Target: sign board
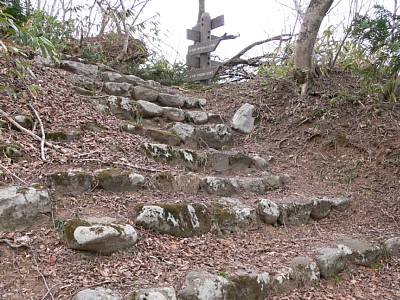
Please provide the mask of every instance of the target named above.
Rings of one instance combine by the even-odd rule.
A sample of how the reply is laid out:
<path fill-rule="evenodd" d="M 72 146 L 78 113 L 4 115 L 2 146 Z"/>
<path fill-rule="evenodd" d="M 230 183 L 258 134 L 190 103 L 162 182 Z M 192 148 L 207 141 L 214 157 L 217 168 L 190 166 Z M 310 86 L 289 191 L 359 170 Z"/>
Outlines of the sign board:
<path fill-rule="evenodd" d="M 191 29 L 187 29 L 186 33 L 187 39 L 195 42 L 195 44 L 188 47 L 188 53 L 186 59 L 186 65 L 192 68 L 187 74 L 186 79 L 189 81 L 199 81 L 203 84 L 209 84 L 212 77 L 214 77 L 220 67 L 220 64 L 210 59 L 210 53 L 215 50 L 223 38 L 211 35 L 211 30 L 224 25 L 224 16 L 222 15 L 211 20 L 209 13 L 203 13 L 198 24 Z"/>
<path fill-rule="evenodd" d="M 215 50 L 221 40 L 220 37 L 219 39 L 213 40 L 208 41 L 195 44 L 188 47 L 188 55 L 194 55 L 198 54 L 211 52 Z"/>
<path fill-rule="evenodd" d="M 190 67 L 199 68 L 200 68 L 200 56 L 186 56 L 186 65 Z M 219 66 L 223 64 L 220 62 L 215 61 L 211 60 L 211 62 L 210 60 L 211 66 Z"/>
<path fill-rule="evenodd" d="M 200 31 L 192 29 L 187 29 L 186 39 L 196 42 L 200 42 L 201 40 L 201 35 Z M 214 40 L 220 38 L 217 36 L 211 35 L 211 40 Z"/>
<path fill-rule="evenodd" d="M 211 20 L 211 29 L 214 29 L 224 25 L 224 15 L 220 15 L 222 16 L 219 16 Z"/>
<path fill-rule="evenodd" d="M 200 40 L 201 36 L 200 31 L 191 29 L 187 29 L 187 39 L 191 40 L 195 42 L 200 42 Z"/>
<path fill-rule="evenodd" d="M 187 75 L 186 79 L 189 81 L 196 81 L 209 79 L 215 76 L 216 73 L 218 72 L 219 66 L 215 66 L 217 67 L 211 67 L 206 69 L 202 69 L 192 70 L 187 73 Z"/>

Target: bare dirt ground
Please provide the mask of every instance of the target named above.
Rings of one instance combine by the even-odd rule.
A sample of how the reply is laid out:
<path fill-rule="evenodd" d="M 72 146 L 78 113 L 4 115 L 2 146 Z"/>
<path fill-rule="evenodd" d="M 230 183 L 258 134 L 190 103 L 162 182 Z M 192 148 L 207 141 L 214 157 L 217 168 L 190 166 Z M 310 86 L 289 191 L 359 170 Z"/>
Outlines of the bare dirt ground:
<path fill-rule="evenodd" d="M 125 294 L 135 288 L 171 285 L 178 290 L 182 288 L 187 271 L 201 269 L 217 274 L 221 272 L 232 274 L 239 270 L 268 271 L 272 275 L 298 255 L 315 256 L 317 247 L 333 245 L 334 241 L 344 235 L 378 244 L 388 238 L 400 235 L 400 107 L 398 103 L 374 103 L 357 88 L 357 78 L 338 70 L 319 79 L 311 96 L 300 98 L 292 81 L 288 79 L 258 78 L 248 82 L 216 85 L 200 90 L 176 87 L 184 94 L 208 99 L 207 111 L 221 113 L 230 118 L 244 102 L 255 104 L 260 112 L 261 122 L 250 136 L 237 136 L 234 148 L 249 153 L 256 153 L 275 157 L 269 169 L 272 173 L 292 175 L 293 180 L 287 189 L 271 192 L 267 198 L 277 199 L 287 196 L 305 197 L 312 195 L 345 195 L 352 199 L 352 207 L 344 213 L 334 212 L 326 219 L 295 228 L 266 227 L 256 232 L 232 234 L 223 239 L 210 235 L 193 238 L 175 238 L 138 228 L 139 242 L 134 248 L 107 256 L 68 250 L 60 234 L 62 221 L 73 217 L 87 215 L 116 217 L 129 223 L 133 207 L 138 203 L 202 201 L 210 201 L 213 197 L 202 194 L 194 195 L 173 194 L 147 189 L 134 194 L 113 194 L 98 190 L 75 197 L 63 197 L 53 194 L 53 214 L 48 221 L 27 232 L 0 232 L 0 239 L 10 241 L 14 244 L 0 243 L 0 299 L 67 299 L 85 287 L 104 286 Z M 138 147 L 146 138 L 131 135 L 119 130 L 124 121 L 102 115 L 93 109 L 91 103 L 95 98 L 78 95 L 73 90 L 69 80 L 70 74 L 65 71 L 32 65 L 36 79 L 26 79 L 42 87 L 42 92 L 35 98 L 29 97 L 22 84 L 15 80 L 14 84 L 21 97 L 12 100 L 4 93 L 0 94 L 0 108 L 9 114 L 20 113 L 32 115 L 28 103 L 39 112 L 46 131 L 73 130 L 81 129 L 84 133 L 80 140 L 59 144 L 67 153 L 47 148 L 47 162 L 40 160 L 40 143 L 24 133 L 6 129 L 0 131 L 0 142 L 16 142 L 24 146 L 24 157 L 16 162 L 1 156 L 1 186 L 37 183 L 44 184 L 46 174 L 56 171 L 80 169 L 94 171 L 112 166 L 112 162 L 128 163 L 137 166 L 134 171 L 149 177 L 157 170 L 171 170 L 184 173 L 183 168 L 166 166 L 148 159 L 139 153 Z M 269 299 L 400 299 L 400 257 L 395 257 L 372 268 L 357 268 L 329 281 L 322 280 L 319 286 L 302 288 Z M 98 123 L 105 129 L 101 132 L 91 132 L 84 129 L 87 122 Z M 261 197 L 249 193 L 242 200 L 252 204 Z M 0 71 L 12 61 L 0 60 Z M 0 83 L 10 74 L 1 73 Z M 40 132 L 37 124 L 35 132 Z"/>

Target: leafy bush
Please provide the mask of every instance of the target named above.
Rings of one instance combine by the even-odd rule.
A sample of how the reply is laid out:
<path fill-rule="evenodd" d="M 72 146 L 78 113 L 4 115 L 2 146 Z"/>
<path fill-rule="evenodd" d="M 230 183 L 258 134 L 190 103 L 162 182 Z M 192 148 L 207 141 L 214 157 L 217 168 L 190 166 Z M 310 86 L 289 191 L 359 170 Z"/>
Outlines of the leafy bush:
<path fill-rule="evenodd" d="M 177 63 L 171 64 L 165 59 L 161 58 L 154 61 L 150 61 L 143 65 L 132 64 L 128 70 L 128 73 L 130 73 L 140 77 L 146 80 L 154 80 L 163 84 L 164 85 L 180 85 L 184 83 L 185 79 L 186 68 L 183 63 Z"/>
<path fill-rule="evenodd" d="M 375 5 L 373 15 L 357 15 L 352 24 L 350 31 L 351 36 L 359 45 L 362 54 L 367 58 L 361 66 L 361 79 L 368 84 L 375 83 L 379 83 L 384 85 L 384 91 L 390 95 L 397 84 L 396 79 L 399 74 L 400 70 L 400 16 L 392 13 L 381 6 Z"/>
<path fill-rule="evenodd" d="M 17 0 L 14 0 L 10 1 L 0 1 L 0 9 L 2 6 L 3 13 L 10 15 L 14 20 L 16 24 L 20 26 L 26 22 L 29 18 L 30 16 L 29 12 L 31 8 L 25 6 L 29 5 L 26 3 L 23 3 L 26 5 L 21 4 L 21 1 Z"/>
<path fill-rule="evenodd" d="M 71 36 L 75 29 L 75 24 L 74 20 L 59 21 L 56 17 L 50 15 L 44 11 L 40 10 L 35 10 L 29 20 L 23 28 L 25 30 L 33 37 L 42 37 L 52 42 L 52 43 L 57 51 L 61 52 L 69 42 L 71 40 Z"/>
<path fill-rule="evenodd" d="M 0 62 L 4 70 L 6 75 L 1 78 L 0 87 L 0 91 L 5 91 L 10 98 L 15 98 L 18 96 L 15 91 L 15 86 L 21 87 L 21 85 L 25 87 L 33 97 L 37 95 L 38 87 L 26 84 L 25 79 L 26 76 L 35 77 L 28 64 L 18 57 L 26 55 L 18 49 L 18 47 L 10 42 L 7 42 L 0 39 Z M 22 45 L 31 47 L 33 50 L 40 49 L 43 55 L 53 57 L 54 53 L 54 47 L 50 41 L 43 37 L 34 37 L 23 28 L 14 23 L 14 19 L 11 15 L 4 13 L 0 6 L 0 30 L 3 32 L 8 32 L 6 36 L 9 40 L 14 41 Z"/>

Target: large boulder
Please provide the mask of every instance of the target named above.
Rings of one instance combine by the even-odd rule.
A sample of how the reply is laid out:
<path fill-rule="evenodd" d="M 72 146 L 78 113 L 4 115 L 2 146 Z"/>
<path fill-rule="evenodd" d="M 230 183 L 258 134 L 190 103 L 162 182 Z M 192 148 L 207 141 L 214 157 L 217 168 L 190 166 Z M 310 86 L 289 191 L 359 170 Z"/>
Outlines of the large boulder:
<path fill-rule="evenodd" d="M 200 185 L 202 189 L 203 190 L 209 194 L 219 195 L 220 196 L 228 197 L 239 194 L 239 186 L 237 180 L 234 178 L 229 178 L 210 176 L 208 176 L 203 178 Z"/>
<path fill-rule="evenodd" d="M 299 286 L 313 286 L 318 284 L 320 280 L 320 271 L 316 262 L 311 259 L 310 257 L 296 257 L 291 261 L 290 266 L 293 270 L 293 280 L 297 281 Z"/>
<path fill-rule="evenodd" d="M 285 198 L 277 202 L 281 213 L 278 219 L 278 223 L 287 226 L 296 226 L 300 225 L 305 224 L 309 221 L 311 213 L 313 206 L 312 202 L 306 199 L 289 198 Z"/>
<path fill-rule="evenodd" d="M 133 123 L 131 124 L 127 124 L 122 126 L 122 130 L 127 132 L 133 134 L 139 135 L 145 137 L 149 137 L 155 141 L 161 143 L 174 146 L 180 145 L 183 141 L 178 136 L 168 131 L 162 130 L 156 128 L 146 127 L 141 124 Z"/>
<path fill-rule="evenodd" d="M 180 137 L 184 143 L 187 143 L 193 140 L 194 130 L 195 132 L 195 127 L 191 125 L 179 122 L 176 122 L 170 129 L 171 132 L 176 135 Z"/>
<path fill-rule="evenodd" d="M 212 148 L 217 149 L 230 149 L 233 145 L 233 137 L 229 127 L 223 124 L 216 124 L 214 125 L 203 125 L 196 127 L 195 134 L 197 142 L 200 146 Z"/>
<path fill-rule="evenodd" d="M 152 179 L 154 186 L 158 189 L 164 191 L 177 192 L 181 192 L 187 194 L 197 194 L 200 186 L 200 179 L 199 175 L 193 173 L 189 173 L 182 175 L 174 175 L 164 172 L 166 173 L 159 173 L 155 175 Z"/>
<path fill-rule="evenodd" d="M 145 143 L 140 146 L 140 150 L 147 156 L 152 159 L 173 165 L 177 165 L 184 166 L 191 170 L 196 170 L 200 167 L 204 167 L 206 160 L 205 155 L 188 149 L 181 149 L 170 146 L 163 144 L 155 144 Z"/>
<path fill-rule="evenodd" d="M 141 189 L 145 181 L 144 176 L 132 172 L 127 170 L 115 169 L 110 169 L 101 171 L 97 174 L 97 178 L 99 183 L 99 187 L 107 191 L 116 192 L 133 192 Z"/>
<path fill-rule="evenodd" d="M 399 254 L 400 252 L 400 237 L 394 237 L 386 240 L 383 245 L 384 253 L 389 256 L 393 256 Z"/>
<path fill-rule="evenodd" d="M 190 109 L 195 108 L 200 108 L 206 105 L 207 104 L 207 100 L 203 98 L 196 98 L 188 97 L 184 97 L 184 99 L 185 107 Z"/>
<path fill-rule="evenodd" d="M 257 214 L 256 209 L 247 206 L 243 204 L 238 200 L 233 198 L 222 198 L 217 202 L 213 203 L 214 219 L 215 224 L 218 225 L 218 228 L 221 232 L 223 234 L 234 232 L 243 232 L 251 230 L 255 230 L 259 228 L 259 220 Z"/>
<path fill-rule="evenodd" d="M 348 237 L 340 238 L 337 243 L 338 243 L 339 247 L 346 249 L 350 249 L 352 253 L 349 258 L 352 264 L 359 265 L 369 267 L 375 263 L 379 262 L 382 256 L 382 250 L 379 246 L 375 246 L 369 243 Z"/>
<path fill-rule="evenodd" d="M 256 114 L 254 105 L 252 105 L 248 103 L 246 103 L 237 110 L 233 117 L 232 122 L 232 129 L 240 133 L 247 134 L 249 134 L 254 128 L 256 118 L 257 114 Z"/>
<path fill-rule="evenodd" d="M 136 100 L 142 100 L 150 102 L 155 102 L 157 99 L 159 95 L 159 92 L 154 89 L 145 87 L 143 86 L 135 86 L 133 95 Z"/>
<path fill-rule="evenodd" d="M 181 203 L 179 204 L 159 204 L 138 206 L 134 214 L 136 224 L 159 232 L 182 237 L 198 236 L 209 232 L 211 227 L 211 220 L 206 205 L 199 203 Z"/>
<path fill-rule="evenodd" d="M 272 278 L 271 283 L 271 290 L 278 294 L 281 293 L 285 293 L 298 287 L 298 283 L 294 278 L 294 270 L 291 268 L 283 268 L 282 270 L 278 271 L 278 273 Z"/>
<path fill-rule="evenodd" d="M 123 300 L 122 296 L 115 292 L 109 289 L 106 289 L 102 287 L 97 287 L 93 288 L 88 288 L 80 291 L 75 295 L 72 298 L 72 300 Z"/>
<path fill-rule="evenodd" d="M 89 222 L 77 219 L 69 220 L 65 225 L 65 229 L 64 233 L 68 248 L 78 250 L 83 250 L 103 253 L 104 254 L 108 254 L 121 249 L 129 248 L 136 244 L 138 237 L 135 229 L 130 224 L 109 223 L 101 224 Z"/>
<path fill-rule="evenodd" d="M 134 88 L 132 84 L 126 83 L 110 82 L 106 82 L 103 87 L 103 91 L 108 94 L 111 95 L 117 96 L 132 97 Z"/>
<path fill-rule="evenodd" d="M 170 121 L 176 122 L 180 122 L 185 120 L 185 113 L 182 109 L 171 107 L 164 107 L 163 113 L 163 117 Z"/>
<path fill-rule="evenodd" d="M 261 199 L 258 203 L 257 208 L 257 212 L 261 221 L 267 224 L 275 224 L 279 218 L 280 214 L 279 206 L 274 202 L 268 199 Z"/>
<path fill-rule="evenodd" d="M 86 192 L 91 191 L 93 181 L 94 177 L 89 173 L 85 172 L 73 171 L 67 172 L 58 172 L 47 175 L 47 182 L 49 186 L 57 192 L 63 194 L 70 194 L 74 195 Z"/>
<path fill-rule="evenodd" d="M 97 77 L 98 71 L 99 69 L 97 65 L 87 64 L 75 61 L 62 60 L 60 63 L 61 68 L 66 70 L 75 74 L 81 75 L 94 79 Z"/>
<path fill-rule="evenodd" d="M 200 125 L 207 123 L 208 119 L 208 116 L 206 112 L 202 111 L 187 111 L 186 113 L 186 117 L 187 121 L 195 124 Z"/>
<path fill-rule="evenodd" d="M 266 299 L 270 291 L 270 278 L 269 274 L 265 272 L 260 274 L 252 272 L 249 274 L 242 274 L 234 276 L 230 278 L 230 283 L 226 300 L 235 299 L 247 299 L 262 300 Z"/>
<path fill-rule="evenodd" d="M 152 118 L 161 116 L 163 113 L 163 107 L 161 107 L 158 105 L 151 102 L 146 101 L 142 100 L 138 100 L 137 103 L 140 114 L 143 118 Z"/>
<path fill-rule="evenodd" d="M 183 300 L 228 300 L 227 295 L 229 290 L 230 282 L 225 278 L 221 276 L 211 274 L 206 272 L 202 272 L 192 271 L 187 274 L 185 282 L 185 288 L 178 292 L 178 299 Z"/>
<path fill-rule="evenodd" d="M 42 220 L 45 214 L 51 213 L 51 202 L 47 190 L 39 189 L 41 188 L 12 186 L 11 187 L 0 189 L 0 230 L 26 230 Z"/>
<path fill-rule="evenodd" d="M 133 103 L 130 99 L 126 97 L 114 96 L 110 96 L 99 104 L 104 108 L 97 107 L 102 111 L 108 114 L 113 115 L 119 118 L 129 120 L 135 120 L 138 116 L 136 108 Z"/>
<path fill-rule="evenodd" d="M 328 279 L 331 278 L 346 269 L 347 265 L 348 267 L 349 260 L 348 256 L 352 254 L 352 251 L 346 248 L 341 248 L 322 248 L 317 250 L 322 254 L 316 258 L 316 262 L 318 266 L 320 271 L 321 277 Z"/>
<path fill-rule="evenodd" d="M 133 300 L 177 300 L 175 288 L 171 287 L 164 287 L 162 288 L 157 288 L 141 289 L 137 291 L 129 293 L 128 295 L 128 299 Z"/>
<path fill-rule="evenodd" d="M 178 95 L 162 93 L 160 93 L 157 100 L 162 106 L 173 107 L 177 107 L 179 108 L 184 106 L 185 102 L 184 98 L 182 96 Z"/>

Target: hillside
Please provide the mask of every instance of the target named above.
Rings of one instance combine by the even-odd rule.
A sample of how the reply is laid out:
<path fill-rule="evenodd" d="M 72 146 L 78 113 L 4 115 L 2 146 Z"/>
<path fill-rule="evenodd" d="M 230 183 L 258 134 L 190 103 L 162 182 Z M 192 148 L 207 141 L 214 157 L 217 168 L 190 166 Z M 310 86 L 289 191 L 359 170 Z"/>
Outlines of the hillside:
<path fill-rule="evenodd" d="M 38 112 L 46 132 L 79 132 L 71 140 L 51 141 L 55 148 L 46 146 L 46 161 L 41 160 L 40 143 L 27 134 L 11 128 L 5 117 L 0 133 L 2 145 L 19 144 L 21 154 L 10 158 L 4 150 L 1 158 L 0 187 L 37 184 L 48 187 L 48 175 L 56 172 L 83 171 L 93 174 L 111 167 L 124 168 L 145 177 L 144 187 L 133 192 L 110 192 L 100 188 L 97 179 L 92 181 L 90 190 L 77 194 L 64 194 L 50 188 L 51 211 L 43 221 L 26 230 L 0 230 L 0 241 L 11 241 L 0 243 L 0 290 L 3 297 L 9 299 L 68 299 L 84 288 L 102 286 L 125 295 L 134 289 L 164 286 L 173 286 L 177 292 L 184 287 L 186 274 L 191 270 L 203 270 L 215 275 L 219 274 L 232 275 L 238 272 L 269 272 L 271 276 L 298 256 L 317 257 L 317 247 L 333 246 L 337 240 L 345 236 L 379 245 L 389 238 L 400 237 L 400 107 L 398 103 L 372 103 L 359 89 L 356 76 L 337 70 L 320 78 L 310 96 L 301 99 L 293 82 L 286 78 L 276 79 L 260 77 L 243 83 L 229 83 L 196 89 L 185 87 L 158 87 L 162 92 L 207 100 L 207 104 L 199 110 L 221 116 L 229 127 L 234 113 L 245 103 L 253 104 L 258 112 L 260 122 L 250 134 L 233 133 L 233 150 L 264 158 L 268 163 L 266 170 L 249 169 L 230 171 L 223 176 L 261 177 L 268 173 L 289 175 L 291 182 L 262 195 L 247 191 L 237 196 L 243 204 L 253 208 L 262 197 L 278 201 L 284 198 L 306 199 L 319 196 L 342 196 L 350 199 L 352 205 L 345 211 L 330 211 L 329 216 L 318 221 L 310 219 L 306 224 L 291 227 L 285 224 L 261 225 L 255 230 L 236 230 L 222 235 L 207 233 L 192 237 L 177 237 L 136 226 L 132 216 L 138 204 L 213 203 L 219 196 L 201 191 L 190 193 L 167 191 L 157 186 L 155 175 L 162 173 L 187 176 L 188 168 L 178 163 L 173 165 L 154 160 L 143 154 L 139 145 L 155 142 L 148 134 L 132 134 L 122 130 L 128 121 L 95 109 L 97 103 L 108 97 L 104 92 L 104 83 L 94 83 L 94 94 L 82 95 L 77 92 L 74 74 L 61 69 L 51 68 L 30 61 L 36 78 L 27 79 L 42 89 L 36 98 L 30 97 L 21 85 L 15 84 L 21 97 L 12 100 L 4 93 L 0 93 L 0 108 L 9 115 L 24 114 L 36 119 L 33 131 L 40 136 L 40 126 L 29 104 Z M 298 287 L 268 299 L 400 299 L 400 259 L 395 256 L 380 261 L 371 267 L 356 267 L 327 280 L 321 279 L 318 286 Z M 69 219 L 89 217 L 114 218 L 134 226 L 139 236 L 136 246 L 107 255 L 69 249 L 63 236 L 63 226 Z M 171 122 L 161 117 L 147 119 L 137 115 L 136 122 L 165 129 Z M 202 176 L 218 176 L 218 172 L 212 172 L 200 168 L 191 171 Z M 195 151 L 207 151 L 207 143 Z M 93 123 L 98 130 L 88 129 Z"/>

